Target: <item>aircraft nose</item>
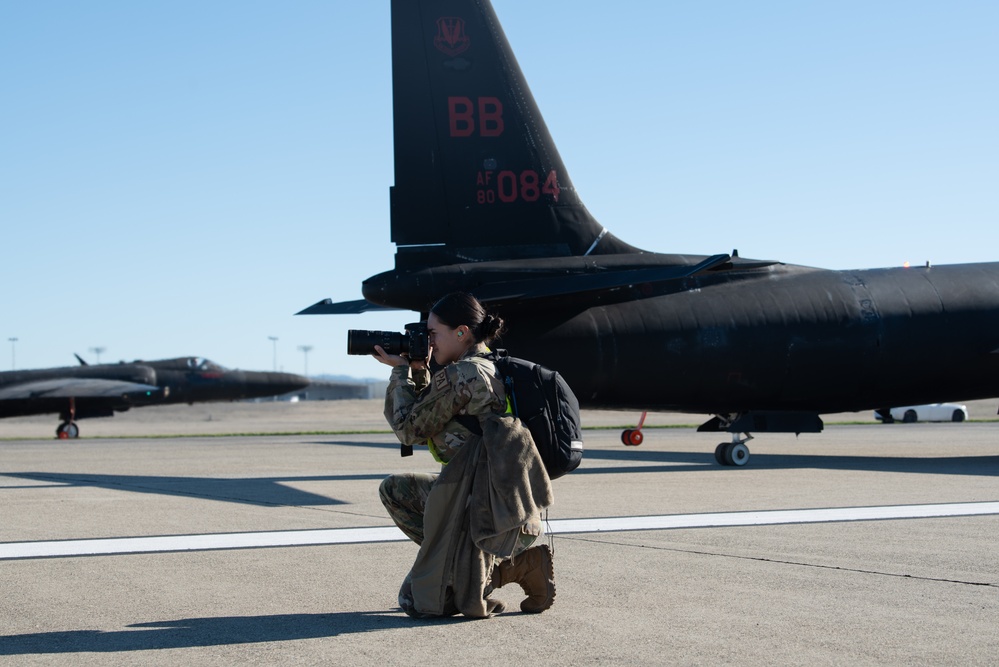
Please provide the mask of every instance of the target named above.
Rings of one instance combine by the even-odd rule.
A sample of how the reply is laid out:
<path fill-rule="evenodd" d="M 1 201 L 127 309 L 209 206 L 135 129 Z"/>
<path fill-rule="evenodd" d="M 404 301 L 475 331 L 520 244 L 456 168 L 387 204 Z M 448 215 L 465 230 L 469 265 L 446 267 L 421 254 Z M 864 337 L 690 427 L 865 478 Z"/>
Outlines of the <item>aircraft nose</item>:
<path fill-rule="evenodd" d="M 285 394 L 305 388 L 310 384 L 310 380 L 303 376 L 289 373 L 267 372 L 246 372 L 245 385 L 249 395 L 258 397 L 275 396 Z"/>

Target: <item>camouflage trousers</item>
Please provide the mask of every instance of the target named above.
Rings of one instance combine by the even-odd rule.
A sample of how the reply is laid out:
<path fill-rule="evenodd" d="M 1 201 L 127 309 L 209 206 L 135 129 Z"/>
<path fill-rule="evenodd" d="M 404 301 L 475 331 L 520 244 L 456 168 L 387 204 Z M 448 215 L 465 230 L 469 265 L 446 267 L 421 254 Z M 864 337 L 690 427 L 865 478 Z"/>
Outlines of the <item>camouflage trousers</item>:
<path fill-rule="evenodd" d="M 382 481 L 379 488 L 379 496 L 389 515 L 402 532 L 417 544 L 422 544 L 424 537 L 424 517 L 427 499 L 438 475 L 431 473 L 401 473 L 391 475 Z M 543 533 L 543 526 L 540 516 L 534 516 L 522 529 L 521 535 L 512 555 L 516 556 L 532 546 Z"/>
<path fill-rule="evenodd" d="M 380 499 L 395 523 L 411 540 L 418 544 L 422 544 L 424 537 L 424 516 L 428 497 L 439 475 L 428 473 L 401 473 L 391 475 L 382 481 L 379 488 Z M 522 529 L 520 537 L 514 551 L 514 556 L 518 555 L 532 546 L 543 533 L 543 526 L 540 516 L 534 516 Z M 414 618 L 423 618 L 427 616 L 417 610 L 412 592 L 411 571 L 406 577 L 399 592 L 398 599 L 400 606 L 406 614 Z M 453 605 L 445 611 L 445 615 L 452 615 L 459 612 Z M 493 591 L 493 584 L 488 584 L 484 593 L 487 598 Z M 487 599 L 491 605 L 497 604 Z"/>
<path fill-rule="evenodd" d="M 402 532 L 417 544 L 422 544 L 424 536 L 424 515 L 428 496 L 438 475 L 429 473 L 402 473 L 391 475 L 383 480 L 379 488 L 379 496 L 389 515 Z"/>

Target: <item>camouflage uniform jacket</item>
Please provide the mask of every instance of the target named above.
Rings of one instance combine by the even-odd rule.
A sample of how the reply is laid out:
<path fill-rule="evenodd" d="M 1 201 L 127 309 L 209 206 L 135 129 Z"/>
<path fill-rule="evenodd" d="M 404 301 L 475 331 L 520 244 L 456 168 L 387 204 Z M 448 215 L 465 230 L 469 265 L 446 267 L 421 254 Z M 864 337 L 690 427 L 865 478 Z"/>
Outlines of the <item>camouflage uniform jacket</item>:
<path fill-rule="evenodd" d="M 411 445 L 428 445 L 437 461 L 446 464 L 469 439 L 479 437 L 453 418 L 465 414 L 479 416 L 506 412 L 506 395 L 504 387 L 493 362 L 483 356 L 490 351 L 481 343 L 472 347 L 458 360 L 439 371 L 431 378 L 428 371 L 412 371 L 406 366 L 394 366 L 386 393 L 384 416 L 402 444 Z"/>

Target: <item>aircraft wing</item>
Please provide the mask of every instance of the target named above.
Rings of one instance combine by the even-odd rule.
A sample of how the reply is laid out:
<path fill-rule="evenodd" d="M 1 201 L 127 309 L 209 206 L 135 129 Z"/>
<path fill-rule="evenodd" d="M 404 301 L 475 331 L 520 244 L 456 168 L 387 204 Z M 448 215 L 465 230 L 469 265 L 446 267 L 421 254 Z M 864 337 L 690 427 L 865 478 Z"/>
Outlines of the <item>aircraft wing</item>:
<path fill-rule="evenodd" d="M 618 270 L 607 270 L 591 273 L 575 273 L 542 277 L 532 276 L 519 280 L 485 280 L 484 284 L 465 288 L 484 304 L 497 305 L 513 302 L 559 298 L 584 294 L 591 295 L 644 284 L 658 284 L 679 280 L 717 269 L 732 261 L 733 256 L 725 253 L 711 256 L 694 265 L 655 266 Z M 358 314 L 366 312 L 396 310 L 400 309 L 376 304 L 364 299 L 334 303 L 328 298 L 295 314 L 299 315 L 336 314 Z M 757 264 L 768 265 L 776 262 L 763 262 Z M 474 275 L 474 264 L 469 274 Z"/>
<path fill-rule="evenodd" d="M 295 315 L 324 314 L 358 314 L 366 312 L 398 310 L 400 309 L 375 304 L 364 299 L 334 303 L 328 298 L 300 311 Z"/>
<path fill-rule="evenodd" d="M 731 256 L 726 253 L 712 256 L 693 266 L 652 267 L 595 273 L 503 282 L 478 287 L 471 290 L 479 301 L 485 304 L 552 298 L 609 291 L 640 284 L 655 284 L 687 278 L 719 266 L 731 260 Z"/>
<path fill-rule="evenodd" d="M 91 378 L 58 378 L 28 382 L 0 388 L 0 401 L 17 400 L 39 400 L 55 398 L 129 398 L 141 396 L 161 397 L 167 389 L 152 385 L 116 380 L 110 380 Z"/>

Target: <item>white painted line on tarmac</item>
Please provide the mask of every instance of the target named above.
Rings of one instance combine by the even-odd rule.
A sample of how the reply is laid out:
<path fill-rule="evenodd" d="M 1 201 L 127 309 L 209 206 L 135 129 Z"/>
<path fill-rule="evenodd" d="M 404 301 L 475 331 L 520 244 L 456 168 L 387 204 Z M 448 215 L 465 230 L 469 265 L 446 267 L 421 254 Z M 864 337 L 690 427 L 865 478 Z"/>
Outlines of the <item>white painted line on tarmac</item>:
<path fill-rule="evenodd" d="M 0 560 L 127 554 L 327 545 L 404 541 L 408 539 L 400 530 L 394 527 L 381 527 L 215 534 L 0 543 Z M 550 534 L 563 534 L 798 524 L 816 523 L 999 515 L 999 502 L 976 502 L 970 503 L 783 510 L 556 520 L 549 521 Z"/>
<path fill-rule="evenodd" d="M 626 517 L 607 519 L 574 519 L 551 522 L 553 533 L 589 533 L 609 531 L 629 531 L 795 524 L 926 518 L 957 517 L 999 514 L 999 502 L 918 505 L 758 511 L 655 516 Z"/>
<path fill-rule="evenodd" d="M 388 527 L 214 534 L 116 538 L 29 542 L 0 544 L 0 559 L 83 556 L 140 553 L 217 550 L 274 547 L 284 547 L 400 541 L 409 539 L 395 526 Z"/>

